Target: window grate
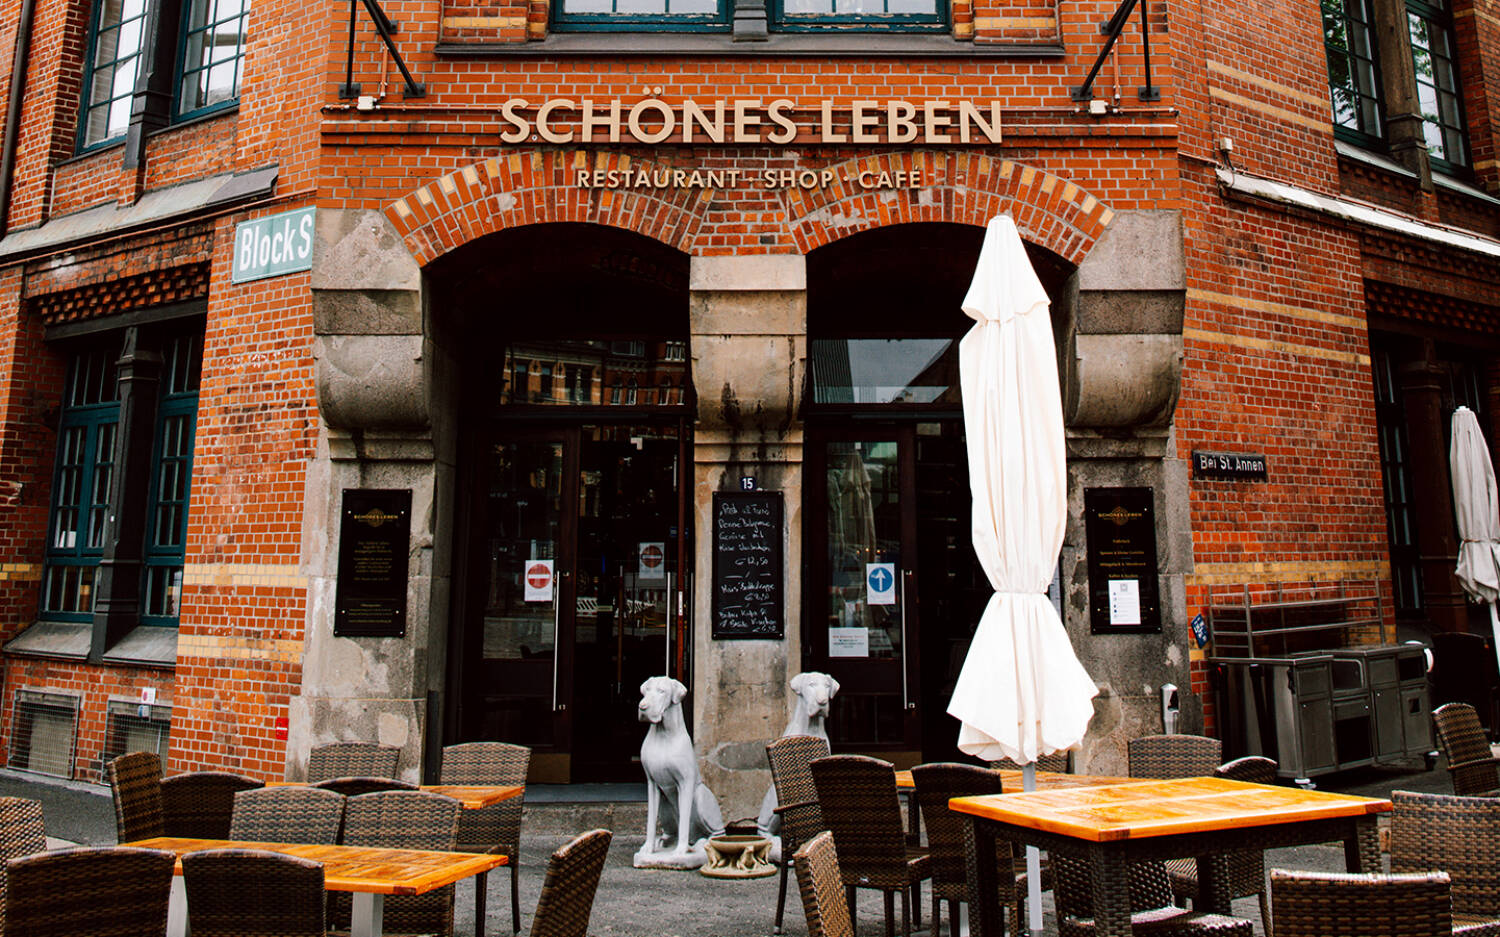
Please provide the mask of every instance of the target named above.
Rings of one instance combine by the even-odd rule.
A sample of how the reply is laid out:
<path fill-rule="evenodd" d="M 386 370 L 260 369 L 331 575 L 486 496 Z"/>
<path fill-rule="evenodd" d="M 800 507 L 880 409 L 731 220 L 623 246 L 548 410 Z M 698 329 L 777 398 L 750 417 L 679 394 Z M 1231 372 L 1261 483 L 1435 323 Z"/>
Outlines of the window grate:
<path fill-rule="evenodd" d="M 75 696 L 31 690 L 18 690 L 15 698 L 14 723 L 7 767 L 63 778 L 72 778 L 75 753 L 79 702 Z"/>
<path fill-rule="evenodd" d="M 169 747 L 171 712 L 171 705 L 149 704 L 126 700 L 110 700 L 107 707 L 106 720 L 106 742 L 101 757 L 101 776 L 103 765 L 120 756 L 139 751 L 155 752 L 166 763 Z"/>

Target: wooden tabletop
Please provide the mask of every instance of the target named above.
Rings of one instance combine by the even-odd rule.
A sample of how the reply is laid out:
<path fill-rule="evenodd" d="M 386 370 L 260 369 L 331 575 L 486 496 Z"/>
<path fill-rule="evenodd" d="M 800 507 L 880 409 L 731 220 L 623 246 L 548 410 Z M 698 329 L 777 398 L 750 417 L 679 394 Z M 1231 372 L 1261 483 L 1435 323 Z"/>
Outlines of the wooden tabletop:
<path fill-rule="evenodd" d="M 1247 783 L 1212 777 L 1169 780 L 1138 780 L 1105 786 L 1044 790 L 1027 793 L 958 798 L 949 801 L 953 810 L 1018 826 L 1098 842 L 1366 815 L 1391 811 L 1394 806 L 1387 800 Z"/>
<path fill-rule="evenodd" d="M 268 850 L 323 863 L 326 890 L 415 896 L 506 864 L 509 858 L 499 854 L 479 854 L 331 845 L 268 843 L 264 842 L 158 837 L 129 842 L 123 845 L 172 851 L 178 856 L 175 872 L 181 874 L 181 857 L 184 853 L 223 848 Z"/>
<path fill-rule="evenodd" d="M 521 795 L 525 790 L 524 785 L 512 786 L 470 785 L 420 785 L 419 790 L 448 796 L 460 801 L 463 809 L 477 809 L 495 804 Z M 265 786 L 308 786 L 307 782 L 293 781 L 268 781 Z"/>
<path fill-rule="evenodd" d="M 1045 790 L 1089 787 L 1109 784 L 1130 783 L 1133 779 L 1104 776 L 1095 776 L 1037 771 L 1036 776 L 1036 790 Z M 1001 775 L 1003 789 L 1008 792 L 1013 789 L 1018 792 L 1023 789 L 1022 771 L 1011 769 L 992 769 Z M 909 790 L 915 788 L 911 770 L 897 770 L 896 775 L 897 787 L 901 790 Z"/>

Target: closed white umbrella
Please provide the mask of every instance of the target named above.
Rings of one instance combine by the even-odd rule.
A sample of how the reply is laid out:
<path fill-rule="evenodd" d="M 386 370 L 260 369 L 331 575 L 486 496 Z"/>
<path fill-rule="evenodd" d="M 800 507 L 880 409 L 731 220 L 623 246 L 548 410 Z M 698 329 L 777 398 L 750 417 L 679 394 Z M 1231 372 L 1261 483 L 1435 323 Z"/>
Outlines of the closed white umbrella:
<path fill-rule="evenodd" d="M 960 344 L 960 377 L 973 502 L 972 534 L 976 555 L 995 591 L 982 615 L 947 710 L 961 721 L 958 748 L 985 761 L 1008 758 L 1024 765 L 1028 790 L 1034 783 L 1034 763 L 1040 755 L 1071 748 L 1082 740 L 1093 712 L 1091 700 L 1099 691 L 1074 654 L 1064 627 L 1046 594 L 1064 537 L 1067 508 L 1064 430 L 1048 297 L 1031 266 L 1013 220 L 1002 214 L 989 222 L 978 265 L 962 309 L 977 322 Z M 1039 875 L 1034 867 L 1035 850 L 1028 850 L 1032 929 L 1040 931 Z"/>
<path fill-rule="evenodd" d="M 1497 655 L 1500 655 L 1500 622 L 1495 605 L 1500 596 L 1500 499 L 1490 455 L 1475 414 L 1462 405 L 1454 411 L 1451 422 L 1450 469 L 1457 528 L 1461 541 L 1455 573 L 1464 589 L 1475 601 L 1488 603 Z"/>

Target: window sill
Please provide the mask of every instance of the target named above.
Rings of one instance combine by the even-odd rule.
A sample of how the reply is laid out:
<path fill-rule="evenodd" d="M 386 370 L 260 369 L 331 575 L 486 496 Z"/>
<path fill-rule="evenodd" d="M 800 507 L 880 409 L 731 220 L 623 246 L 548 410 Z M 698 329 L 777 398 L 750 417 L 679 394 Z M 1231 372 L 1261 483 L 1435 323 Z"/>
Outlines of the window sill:
<path fill-rule="evenodd" d="M 3 646 L 4 653 L 9 656 L 83 661 L 88 657 L 93 624 L 86 622 L 69 622 L 35 621 Z"/>
<path fill-rule="evenodd" d="M 1335 145 L 1337 155 L 1413 181 L 1417 179 L 1416 174 L 1383 155 L 1337 139 Z M 1492 206 L 1500 206 L 1500 199 L 1457 177 L 1434 168 L 1432 175 L 1434 185 L 1457 194 L 1478 200 Z"/>
<path fill-rule="evenodd" d="M 174 627 L 155 625 L 140 625 L 130 631 L 103 655 L 103 661 L 108 664 L 130 665 L 171 670 L 175 668 L 177 653 L 178 629 Z"/>
<path fill-rule="evenodd" d="M 495 57 L 640 56 L 791 57 L 848 58 L 891 57 L 913 58 L 930 57 L 982 58 L 1059 57 L 1065 52 L 1061 44 L 1034 44 L 958 41 L 947 35 L 897 35 L 845 32 L 835 34 L 775 33 L 763 41 L 735 41 L 731 35 L 722 33 L 600 32 L 554 33 L 542 41 L 500 43 L 438 43 L 435 50 L 440 57 Z"/>

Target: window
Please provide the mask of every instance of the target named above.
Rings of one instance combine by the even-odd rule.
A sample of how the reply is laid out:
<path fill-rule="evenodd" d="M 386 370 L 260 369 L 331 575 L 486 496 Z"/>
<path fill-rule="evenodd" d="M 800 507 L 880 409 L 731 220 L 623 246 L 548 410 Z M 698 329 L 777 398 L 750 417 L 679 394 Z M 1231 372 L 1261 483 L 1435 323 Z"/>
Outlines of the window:
<path fill-rule="evenodd" d="M 609 29 L 694 30 L 707 31 L 729 29 L 730 0 L 562 0 L 556 7 L 555 24 L 561 29 Z"/>
<path fill-rule="evenodd" d="M 179 617 L 193 445 L 201 361 L 201 326 L 152 336 L 149 347 L 161 356 L 155 400 L 139 403 L 141 418 L 131 421 L 143 439 L 119 439 L 122 406 L 117 383 L 117 365 L 125 340 L 120 331 L 73 351 L 68 360 L 61 411 L 40 608 L 42 618 L 57 621 L 91 622 L 97 597 L 98 570 L 106 548 L 106 526 L 112 516 L 128 524 L 112 499 L 127 449 L 150 447 L 150 469 L 139 479 L 124 478 L 125 496 L 144 504 L 144 522 L 136 532 L 122 526 L 119 537 L 123 542 L 138 534 L 141 540 L 114 547 L 119 555 L 140 556 L 141 582 L 115 586 L 139 591 L 141 624 L 175 626 Z"/>
<path fill-rule="evenodd" d="M 162 27 L 177 39 L 170 46 L 178 51 L 175 71 L 161 78 L 148 77 L 163 102 L 169 97 L 176 101 L 169 115 L 162 103 L 161 123 L 188 118 L 233 105 L 238 100 L 247 18 L 247 0 L 185 0 L 180 21 Z M 144 32 L 148 22 L 146 0 L 96 0 L 91 21 L 89 53 L 83 91 L 80 148 L 85 149 L 116 141 L 127 133 L 141 69 L 142 53 L 148 46 Z"/>
<path fill-rule="evenodd" d="M 247 0 L 190 0 L 183 32 L 183 50 L 176 110 L 179 117 L 191 116 L 234 103 L 238 98 L 247 16 Z"/>
<path fill-rule="evenodd" d="M 1373 17 L 1370 0 L 1321 0 L 1335 132 L 1359 144 L 1369 146 L 1383 137 L 1383 120 L 1379 71 L 1374 39 Z"/>
<path fill-rule="evenodd" d="M 1408 0 L 1407 9 L 1410 40 L 1414 62 L 1417 92 L 1424 123 L 1425 142 L 1435 168 L 1450 171 L 1468 168 L 1469 162 L 1466 133 L 1455 58 L 1455 46 L 1451 15 L 1445 0 Z"/>
<path fill-rule="evenodd" d="M 816 30 L 831 27 L 843 28 L 865 26 L 883 31 L 894 29 L 938 29 L 946 27 L 946 5 L 936 0 L 772 0 L 772 20 L 774 28 L 790 31 Z"/>

